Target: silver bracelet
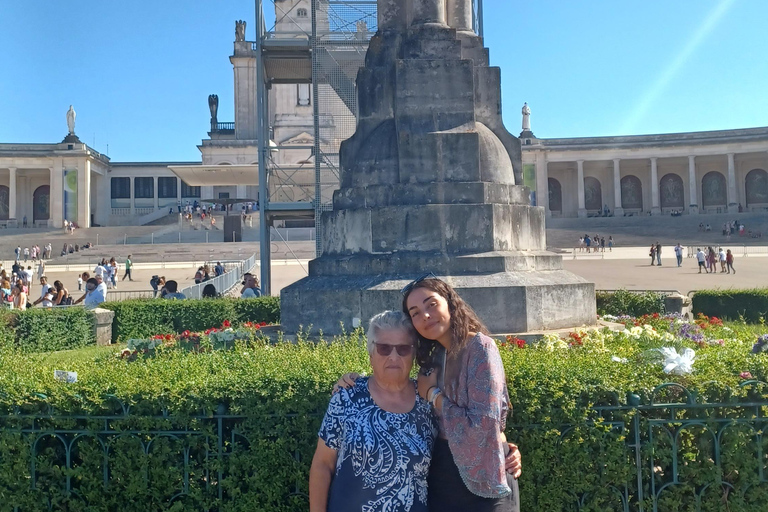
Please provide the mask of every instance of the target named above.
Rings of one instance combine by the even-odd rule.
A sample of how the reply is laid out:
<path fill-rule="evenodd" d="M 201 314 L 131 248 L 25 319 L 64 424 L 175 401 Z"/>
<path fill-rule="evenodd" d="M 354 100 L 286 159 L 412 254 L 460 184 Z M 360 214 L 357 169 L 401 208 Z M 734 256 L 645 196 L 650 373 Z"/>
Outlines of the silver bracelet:
<path fill-rule="evenodd" d="M 436 401 L 439 396 L 442 395 L 443 391 L 438 388 L 433 394 L 431 398 L 430 403 L 433 407 L 436 407 Z"/>

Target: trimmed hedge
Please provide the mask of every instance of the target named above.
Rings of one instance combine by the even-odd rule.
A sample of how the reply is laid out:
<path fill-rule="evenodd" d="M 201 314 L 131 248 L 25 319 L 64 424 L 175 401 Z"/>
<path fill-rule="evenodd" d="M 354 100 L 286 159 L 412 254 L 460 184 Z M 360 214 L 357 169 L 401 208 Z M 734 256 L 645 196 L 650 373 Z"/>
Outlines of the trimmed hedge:
<path fill-rule="evenodd" d="M 23 434 L 22 415 L 0 415 L 0 487 L 5 491 L 1 509 L 41 510 L 113 510 L 144 512 L 148 510 L 263 510 L 289 512 L 306 510 L 307 475 L 317 440 L 317 429 L 333 384 L 344 371 L 371 371 L 361 329 L 334 343 L 239 343 L 231 350 L 200 353 L 168 350 L 131 362 L 108 354 L 72 353 L 66 364 L 39 354 L 25 357 L 12 352 L 0 353 L 0 410 L 42 415 L 33 430 Z M 679 422 L 696 418 L 702 426 L 723 418 L 754 417 L 756 406 L 740 410 L 739 402 L 765 402 L 760 385 L 739 386 L 742 371 L 764 381 L 768 378 L 768 353 L 751 355 L 752 343 L 766 329 L 736 324 L 721 327 L 713 323 L 683 324 L 666 318 L 650 319 L 659 330 L 671 329 L 676 341 L 638 327 L 622 333 L 574 334 L 569 342 L 557 340 L 520 348 L 514 343 L 500 344 L 513 410 L 506 435 L 520 446 L 525 466 L 520 484 L 523 511 L 619 511 L 624 507 L 614 491 L 628 486 L 631 500 L 637 495 L 631 430 L 637 409 L 598 414 L 595 407 L 627 404 L 628 394 L 637 394 L 640 404 L 686 402 L 679 388 L 666 388 L 652 397 L 654 387 L 673 381 L 696 393 L 698 402 L 728 402 L 708 417 L 703 409 L 681 407 L 675 414 L 646 412 L 643 417 L 670 418 L 670 433 Z M 694 426 L 679 430 L 680 483 L 662 492 L 658 510 L 692 510 L 698 492 L 712 484 L 701 500 L 701 511 L 754 512 L 763 508 L 768 495 L 759 481 L 757 453 L 767 453 L 768 440 L 763 440 L 762 452 L 755 445 L 756 431 L 734 425 L 719 436 L 722 473 L 713 469 L 712 434 Z M 671 345 L 696 349 L 695 373 L 681 376 L 663 374 L 662 365 L 644 358 L 649 349 Z M 673 467 L 669 436 L 657 435 L 653 463 L 649 463 L 649 446 L 644 444 L 642 466 L 645 484 L 654 477 L 658 488 L 670 478 Z M 72 445 L 71 468 L 65 467 L 64 442 L 46 432 L 88 430 L 99 434 L 82 436 Z M 49 378 L 55 368 L 78 371 L 78 381 L 69 385 Z M 48 415 L 51 408 L 59 414 L 114 415 L 116 420 L 70 419 Z M 30 456 L 37 439 L 36 486 L 30 486 Z M 225 457 L 215 457 L 219 428 L 223 434 Z M 69 475 L 74 491 L 69 495 L 63 487 Z M 643 418 L 639 433 L 648 433 L 650 426 Z M 723 502 L 723 486 L 734 487 Z M 102 480 L 106 473 L 110 481 L 106 491 Z M 64 433 L 66 443 L 75 435 Z M 113 432 L 102 433 L 108 423 Z"/>
<path fill-rule="evenodd" d="M 74 307 L 72 308 L 38 308 L 21 311 L 4 311 L 0 316 L 0 347 L 8 348 L 15 347 L 24 352 L 42 352 L 74 349 L 95 344 L 95 334 L 93 330 L 93 318 L 91 313 L 83 308 Z"/>
<path fill-rule="evenodd" d="M 715 316 L 719 318 L 736 320 L 743 319 L 748 322 L 755 323 L 763 321 L 768 315 L 768 289 L 756 289 L 728 290 L 704 290 L 695 292 L 692 301 L 694 315 L 701 313 L 707 316 Z"/>
<path fill-rule="evenodd" d="M 115 312 L 112 335 L 113 342 L 124 341 L 133 338 L 146 338 L 158 334 L 181 333 L 186 330 L 195 332 L 222 325 L 225 319 L 235 323 L 250 321 L 255 322 L 280 323 L 280 308 L 279 297 L 259 297 L 251 299 L 223 298 L 196 300 L 180 300 L 138 299 L 105 303 L 100 306 Z"/>
<path fill-rule="evenodd" d="M 597 313 L 600 315 L 608 315 L 619 316 L 626 315 L 640 317 L 644 315 L 651 315 L 655 313 L 662 314 L 665 312 L 664 301 L 664 295 L 660 293 L 648 291 L 644 292 L 633 292 L 625 290 L 618 290 L 614 292 L 596 291 L 596 297 Z"/>

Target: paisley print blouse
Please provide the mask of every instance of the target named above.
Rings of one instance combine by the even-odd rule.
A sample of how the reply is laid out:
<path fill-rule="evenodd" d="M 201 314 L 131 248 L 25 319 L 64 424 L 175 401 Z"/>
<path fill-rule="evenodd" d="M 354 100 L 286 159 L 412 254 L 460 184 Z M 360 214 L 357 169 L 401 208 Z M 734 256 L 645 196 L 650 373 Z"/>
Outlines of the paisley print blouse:
<path fill-rule="evenodd" d="M 506 479 L 504 446 L 499 435 L 504 430 L 509 409 L 509 401 L 504 370 L 498 348 L 494 340 L 479 332 L 456 357 L 448 357 L 446 363 L 444 395 L 439 415 L 441 435 L 447 438 L 452 455 L 466 486 L 473 494 L 487 498 L 499 498 L 507 495 L 511 492 Z"/>
<path fill-rule="evenodd" d="M 427 512 L 427 477 L 437 426 L 429 404 L 417 395 L 414 407 L 410 412 L 401 414 L 384 411 L 375 404 L 368 389 L 368 377 L 360 377 L 352 388 L 341 390 L 332 397 L 318 434 L 327 446 L 337 451 L 336 471 L 330 487 L 328 512 Z"/>

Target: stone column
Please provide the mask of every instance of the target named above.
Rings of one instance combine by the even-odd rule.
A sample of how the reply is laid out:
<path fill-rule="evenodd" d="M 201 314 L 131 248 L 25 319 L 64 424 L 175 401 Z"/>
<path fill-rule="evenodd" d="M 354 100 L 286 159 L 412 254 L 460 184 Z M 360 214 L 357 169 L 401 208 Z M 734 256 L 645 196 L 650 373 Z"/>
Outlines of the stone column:
<path fill-rule="evenodd" d="M 660 207 L 659 186 L 657 163 L 657 158 L 655 157 L 650 158 L 651 164 L 651 182 L 652 200 L 652 204 L 651 215 L 660 215 L 661 213 Z"/>
<path fill-rule="evenodd" d="M 17 182 L 16 167 L 9 167 L 9 219 L 16 219 L 17 211 Z"/>
<path fill-rule="evenodd" d="M 446 21 L 445 0 L 412 0 L 413 14 L 413 24 L 431 24 L 446 25 Z"/>
<path fill-rule="evenodd" d="M 536 179 L 537 183 L 536 198 L 536 205 L 545 208 L 545 213 L 547 217 L 551 217 L 551 213 L 549 209 L 548 180 L 548 164 L 546 160 L 546 156 L 543 152 L 539 152 L 536 156 Z"/>
<path fill-rule="evenodd" d="M 614 193 L 614 216 L 619 217 L 624 215 L 622 204 L 620 178 L 621 180 L 620 171 L 620 159 L 613 159 L 613 171 Z"/>
<path fill-rule="evenodd" d="M 578 217 L 583 218 L 587 217 L 587 211 L 585 207 L 584 173 L 583 167 L 584 161 L 579 159 L 577 162 L 577 183 L 578 205 L 578 211 L 577 213 Z"/>
<path fill-rule="evenodd" d="M 247 190 L 246 185 L 237 185 L 236 192 L 236 197 L 239 198 L 246 198 L 247 196 Z"/>
<path fill-rule="evenodd" d="M 135 179 L 134 177 L 129 177 L 130 189 L 130 215 L 133 216 L 135 215 L 135 187 L 134 183 Z"/>
<path fill-rule="evenodd" d="M 731 153 L 727 153 L 728 167 L 728 187 L 727 191 L 728 209 L 729 213 L 738 213 L 738 200 L 735 167 L 735 154 Z"/>
<path fill-rule="evenodd" d="M 159 197 L 158 182 L 158 178 L 159 177 L 155 176 L 153 177 L 154 183 L 154 210 L 158 210 L 159 208 Z"/>
<path fill-rule="evenodd" d="M 182 195 L 181 191 L 183 182 L 180 177 L 179 179 L 177 176 L 177 203 L 181 204 Z M 175 209 L 177 205 L 174 205 Z"/>
<path fill-rule="evenodd" d="M 57 159 L 52 167 L 49 168 L 50 174 L 50 208 L 49 227 L 60 228 L 63 226 L 63 176 L 62 161 Z"/>
<path fill-rule="evenodd" d="M 472 0 L 446 0 L 446 17 L 449 26 L 460 31 L 471 32 L 473 31 L 473 11 Z"/>
<path fill-rule="evenodd" d="M 696 175 L 695 156 L 688 156 L 689 164 L 689 214 L 698 214 L 699 212 L 697 196 L 697 182 Z"/>

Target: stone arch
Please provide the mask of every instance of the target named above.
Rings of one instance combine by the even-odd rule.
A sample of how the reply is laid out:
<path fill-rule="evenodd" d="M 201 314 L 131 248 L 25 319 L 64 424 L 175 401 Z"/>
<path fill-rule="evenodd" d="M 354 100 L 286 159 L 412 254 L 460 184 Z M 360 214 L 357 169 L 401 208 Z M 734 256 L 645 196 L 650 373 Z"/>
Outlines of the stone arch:
<path fill-rule="evenodd" d="M 602 211 L 603 207 L 601 184 L 599 180 L 593 177 L 584 177 L 585 208 L 586 210 L 597 211 Z"/>
<path fill-rule="evenodd" d="M 0 220 L 9 220 L 9 198 L 10 196 L 8 187 L 0 184 Z"/>
<path fill-rule="evenodd" d="M 752 169 L 746 176 L 745 180 L 746 202 L 747 206 L 758 204 L 768 204 L 768 173 L 762 169 Z"/>
<path fill-rule="evenodd" d="M 633 209 L 642 210 L 643 206 L 642 189 L 642 185 L 640 180 L 637 176 L 631 175 L 622 177 L 620 182 L 621 192 L 621 204 L 624 209 Z"/>
<path fill-rule="evenodd" d="M 38 221 L 46 221 L 50 219 L 50 189 L 49 185 L 43 185 L 36 188 L 33 194 L 33 222 Z"/>
<path fill-rule="evenodd" d="M 562 212 L 562 190 L 560 182 L 557 179 L 549 177 L 548 180 L 549 208 L 550 211 L 555 212 Z"/>
<path fill-rule="evenodd" d="M 682 179 L 678 174 L 670 173 L 663 176 L 660 181 L 659 191 L 661 208 L 669 208 L 684 209 L 684 188 Z"/>
<path fill-rule="evenodd" d="M 722 207 L 727 206 L 727 188 L 725 176 L 721 173 L 716 171 L 712 171 L 704 175 L 702 179 L 702 203 L 703 207 Z"/>

